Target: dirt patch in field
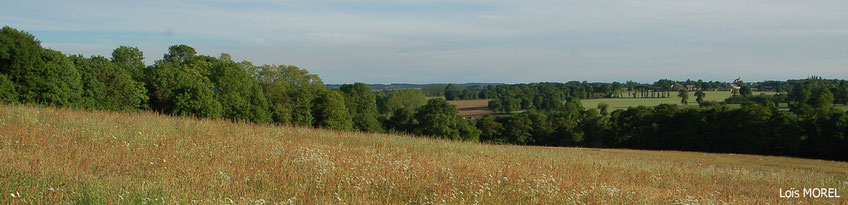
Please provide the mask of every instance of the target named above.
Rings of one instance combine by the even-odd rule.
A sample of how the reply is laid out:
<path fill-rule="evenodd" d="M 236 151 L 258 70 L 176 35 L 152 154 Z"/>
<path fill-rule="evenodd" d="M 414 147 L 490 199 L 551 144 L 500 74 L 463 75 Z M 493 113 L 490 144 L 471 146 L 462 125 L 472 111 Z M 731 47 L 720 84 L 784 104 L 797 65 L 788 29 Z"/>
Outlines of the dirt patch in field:
<path fill-rule="evenodd" d="M 456 105 L 460 116 L 467 117 L 471 117 L 474 119 L 478 119 L 483 116 L 488 114 L 493 115 L 494 113 L 488 109 L 488 105 L 489 99 L 479 99 L 475 100 L 463 100 L 447 101 L 451 104 Z"/>

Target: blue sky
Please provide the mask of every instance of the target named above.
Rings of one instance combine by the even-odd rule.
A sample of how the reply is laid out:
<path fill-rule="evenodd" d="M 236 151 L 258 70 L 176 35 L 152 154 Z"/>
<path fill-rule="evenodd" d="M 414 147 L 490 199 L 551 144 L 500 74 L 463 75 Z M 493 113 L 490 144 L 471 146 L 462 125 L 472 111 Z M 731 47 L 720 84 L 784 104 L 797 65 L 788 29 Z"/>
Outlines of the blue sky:
<path fill-rule="evenodd" d="M 817 75 L 827 78 L 848 79 L 848 0 L 799 1 L 795 0 L 674 0 L 510 1 L 488 0 L 447 1 L 397 0 L 333 1 L 326 0 L 296 1 L 249 0 L 245 1 L 169 1 L 159 0 L 137 1 L 15 1 L 1 0 L 0 23 L 33 33 L 45 46 L 71 54 L 108 56 L 114 48 L 123 45 L 139 47 L 144 53 L 148 64 L 160 59 L 170 45 L 186 43 L 205 55 L 231 54 L 234 59 L 251 61 L 257 64 L 292 64 L 318 74 L 327 83 L 367 82 L 371 83 L 492 82 L 515 83 L 549 81 L 634 81 L 650 82 L 663 78 L 680 80 L 697 79 L 729 81 L 741 75 L 746 81 L 779 80 Z"/>

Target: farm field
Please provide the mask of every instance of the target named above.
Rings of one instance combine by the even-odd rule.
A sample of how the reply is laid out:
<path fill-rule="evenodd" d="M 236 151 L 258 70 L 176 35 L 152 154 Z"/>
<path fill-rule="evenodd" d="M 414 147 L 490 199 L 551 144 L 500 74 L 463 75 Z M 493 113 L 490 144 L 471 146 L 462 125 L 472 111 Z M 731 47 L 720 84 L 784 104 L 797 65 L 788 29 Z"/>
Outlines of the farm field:
<path fill-rule="evenodd" d="M 644 106 L 654 106 L 662 104 L 680 104 L 680 98 L 676 97 L 677 94 L 673 93 L 675 97 L 663 98 L 630 98 L 626 97 L 622 98 L 612 98 L 584 99 L 580 101 L 584 108 L 597 108 L 597 106 L 600 102 L 604 102 L 608 104 L 610 110 L 621 109 L 643 105 Z M 489 99 L 477 99 L 475 100 L 461 100 L 447 101 L 451 104 L 456 105 L 460 115 L 464 117 L 472 117 L 476 119 L 488 114 L 491 115 L 495 113 L 488 109 L 488 103 Z M 705 91 L 706 94 L 705 99 L 709 101 L 723 101 L 731 96 L 731 93 L 727 91 Z M 695 99 L 694 92 L 690 92 L 690 106 L 697 106 Z M 848 109 L 848 107 L 841 105 L 837 105 L 837 108 Z M 762 92 L 754 92 L 754 95 L 758 95 Z"/>
<path fill-rule="evenodd" d="M 494 113 L 488 109 L 488 105 L 489 99 L 477 99 L 475 100 L 461 100 L 447 101 L 451 104 L 456 106 L 460 116 L 467 117 L 471 117 L 475 119 L 479 119 L 481 117 L 485 115 L 493 115 Z"/>
<path fill-rule="evenodd" d="M 685 152 L 494 145 L 406 136 L 335 131 L 307 128 L 262 125 L 164 116 L 145 112 L 123 113 L 100 111 L 80 111 L 19 105 L 0 105 L 0 178 L 0 204 L 51 204 L 80 203 L 85 204 L 146 203 L 327 204 L 467 203 L 492 204 L 573 204 L 580 203 L 603 204 L 775 204 L 779 203 L 844 204 L 848 201 L 848 163 L 831 161 L 765 156 Z M 825 187 L 838 188 L 839 199 L 813 198 L 783 199 L 779 198 L 779 189 Z"/>
<path fill-rule="evenodd" d="M 612 98 L 584 99 L 580 101 L 585 108 L 596 108 L 599 103 L 603 102 L 609 105 L 609 110 L 621 109 L 625 109 L 629 107 L 644 106 L 654 106 L 662 104 L 677 104 L 682 105 L 676 92 L 672 92 L 670 98 L 630 98 L 626 97 L 620 98 Z M 723 101 L 733 95 L 728 91 L 705 91 L 705 100 L 710 101 Z M 689 106 L 697 106 L 696 98 L 694 95 L 695 92 L 689 92 Z M 763 92 L 753 92 L 754 95 L 758 95 Z M 768 94 L 772 92 L 765 92 Z"/>

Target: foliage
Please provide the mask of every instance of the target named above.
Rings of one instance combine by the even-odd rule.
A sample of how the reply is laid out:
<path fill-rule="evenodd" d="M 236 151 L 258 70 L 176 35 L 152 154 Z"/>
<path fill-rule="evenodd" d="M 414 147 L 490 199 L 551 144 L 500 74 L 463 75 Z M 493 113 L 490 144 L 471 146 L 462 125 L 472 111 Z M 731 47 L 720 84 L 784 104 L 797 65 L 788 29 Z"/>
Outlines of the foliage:
<path fill-rule="evenodd" d="M 705 96 L 706 98 L 706 93 L 702 90 L 697 90 L 695 94 L 696 98 L 696 102 L 700 104 L 702 101 L 703 103 Z"/>
<path fill-rule="evenodd" d="M 125 69 L 103 57 L 96 56 L 89 59 L 81 56 L 71 56 L 75 66 L 80 70 L 82 86 L 81 95 L 82 99 L 77 105 L 91 109 L 120 110 L 128 111 L 133 110 L 143 109 L 147 107 L 148 100 L 147 91 L 143 83 L 134 80 L 131 71 Z"/>
<path fill-rule="evenodd" d="M 271 115 L 269 112 L 269 104 L 262 89 L 257 80 L 250 75 L 245 67 L 226 58 L 223 57 L 216 60 L 217 62 L 213 65 L 210 79 L 215 86 L 216 97 L 222 108 L 223 117 L 235 120 L 243 120 L 260 123 L 267 123 L 271 121 Z"/>
<path fill-rule="evenodd" d="M 313 104 L 314 94 L 305 89 L 299 89 L 293 94 L 292 110 L 292 114 L 291 123 L 295 125 L 306 126 L 312 126 L 314 121 L 314 117 L 311 111 Z"/>
<path fill-rule="evenodd" d="M 340 89 L 344 94 L 346 106 L 348 108 L 350 115 L 353 119 L 353 127 L 357 130 L 369 132 L 377 132 L 382 130 L 381 126 L 377 118 L 378 114 L 376 104 L 376 99 L 370 88 L 363 83 L 350 84 L 342 85 Z"/>
<path fill-rule="evenodd" d="M 16 90 L 15 89 L 15 84 L 11 81 L 4 75 L 0 73 L 0 103 L 18 102 L 18 94 Z"/>
<path fill-rule="evenodd" d="M 417 89 L 405 89 L 393 91 L 383 97 L 383 100 L 378 100 L 377 102 L 378 110 L 385 115 L 391 117 L 393 113 L 397 110 L 401 110 L 408 113 L 413 113 L 420 107 L 426 104 L 426 99 L 425 94 L 421 91 Z M 383 93 L 381 91 L 378 95 Z"/>
<path fill-rule="evenodd" d="M 197 61 L 191 61 L 187 62 L 191 56 L 184 56 L 180 62 L 164 61 L 158 61 L 152 66 L 146 69 L 145 75 L 148 80 L 147 84 L 152 109 L 165 113 L 179 115 L 215 118 L 221 117 L 223 112 L 220 102 L 216 100 L 213 91 L 214 85 L 207 76 L 211 69 L 211 65 L 196 58 Z M 176 51 L 169 51 L 173 53 Z"/>
<path fill-rule="evenodd" d="M 434 98 L 427 101 L 427 104 L 419 108 L 414 117 L 417 122 L 416 129 L 416 133 L 418 134 L 430 136 L 436 136 L 449 139 L 460 140 L 477 140 L 480 134 L 479 130 L 469 125 L 467 121 L 461 119 L 458 115 L 457 108 L 443 99 L 438 98 Z"/>
<path fill-rule="evenodd" d="M 248 62 L 243 62 L 242 64 L 253 77 L 257 79 L 268 101 L 272 121 L 279 124 L 312 125 L 311 103 L 315 97 L 314 93 L 319 93 L 326 90 L 321 79 L 316 75 L 295 66 L 285 65 L 271 65 L 255 66 Z"/>
<path fill-rule="evenodd" d="M 121 46 L 117 48 L 112 52 L 111 62 L 113 62 L 126 71 L 130 73 L 133 78 L 137 81 L 143 81 L 142 77 L 145 66 L 143 62 L 144 57 L 142 52 L 136 47 Z"/>
<path fill-rule="evenodd" d="M 318 127 L 323 127 L 332 129 L 347 130 L 353 129 L 353 123 L 345 104 L 345 100 L 343 94 L 337 90 L 332 90 L 327 92 L 326 92 L 320 97 L 316 106 L 316 123 Z"/>
<path fill-rule="evenodd" d="M 689 93 L 688 95 L 688 90 L 684 89 L 680 89 L 679 92 L 678 97 L 682 98 L 681 99 L 681 104 L 687 105 L 688 103 Z"/>
<path fill-rule="evenodd" d="M 80 76 L 75 66 L 65 55 L 57 51 L 42 48 L 39 41 L 34 38 L 31 34 L 19 31 L 7 26 L 0 29 L 0 74 L 5 75 L 8 80 L 14 83 L 20 102 L 59 106 L 74 106 L 80 99 Z"/>

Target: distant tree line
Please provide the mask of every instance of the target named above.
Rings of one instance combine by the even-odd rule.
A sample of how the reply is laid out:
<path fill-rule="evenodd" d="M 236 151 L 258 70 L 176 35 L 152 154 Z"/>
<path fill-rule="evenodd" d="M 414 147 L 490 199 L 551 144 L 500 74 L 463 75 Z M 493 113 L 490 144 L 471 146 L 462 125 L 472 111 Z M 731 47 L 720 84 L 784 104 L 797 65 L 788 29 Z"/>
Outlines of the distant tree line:
<path fill-rule="evenodd" d="M 466 120 L 459 116 L 457 108 L 441 98 L 426 99 L 429 94 L 423 89 L 384 90 L 376 93 L 367 85 L 359 83 L 341 85 L 338 89 L 328 89 L 317 75 L 291 65 L 254 65 L 248 61 L 235 62 L 227 53 L 216 57 L 198 55 L 194 48 L 184 45 L 171 46 L 161 60 L 149 65 L 143 64 L 144 56 L 138 48 L 122 46 L 114 50 L 111 57 L 68 55 L 43 47 L 32 35 L 5 26 L 0 31 L 0 101 L 7 103 L 23 103 L 62 107 L 124 111 L 150 110 L 164 114 L 271 124 L 303 126 L 370 132 L 402 133 L 451 139 L 515 144 L 683 150 L 796 156 L 827 159 L 848 160 L 846 134 L 848 130 L 848 114 L 834 108 L 833 103 L 844 102 L 844 81 L 813 79 L 791 82 L 785 97 L 791 111 L 780 111 L 772 99 L 757 100 L 749 91 L 741 91 L 742 107 L 734 110 L 720 103 L 684 108 L 674 105 L 632 108 L 610 112 L 601 103 L 598 109 L 584 109 L 578 99 L 601 97 L 669 97 L 680 90 L 679 82 L 661 80 L 653 84 L 568 82 L 564 83 L 538 83 L 457 88 L 447 85 L 438 89 L 456 99 L 491 98 L 496 111 L 515 114 L 495 117 L 488 116 L 475 120 Z M 714 84 L 702 82 L 700 90 L 713 88 Z"/>
<path fill-rule="evenodd" d="M 770 103 L 774 104 L 787 103 L 791 109 L 809 109 L 804 102 L 810 99 L 821 99 L 815 101 L 819 104 L 825 101 L 831 102 L 835 104 L 844 104 L 848 103 L 848 81 L 844 80 L 828 79 L 822 79 L 819 77 L 811 77 L 813 78 L 798 80 L 789 80 L 784 82 L 774 83 L 778 81 L 769 81 L 757 84 L 758 89 L 775 90 L 779 90 L 778 93 L 771 95 L 767 94 L 753 95 L 750 88 L 746 86 L 741 87 L 739 93 L 725 100 L 726 103 L 731 104 L 755 103 L 762 104 Z M 769 86 L 762 86 L 765 84 Z"/>
<path fill-rule="evenodd" d="M 485 142 L 553 146 L 572 146 L 612 148 L 700 151 L 706 152 L 778 155 L 839 160 L 848 160 L 848 138 L 848 113 L 834 108 L 827 95 L 813 95 L 809 99 L 794 99 L 791 112 L 779 111 L 775 104 L 766 102 L 762 104 L 747 102 L 737 109 L 731 109 L 727 105 L 721 104 L 704 107 L 692 107 L 682 108 L 677 105 L 664 104 L 654 107 L 639 106 L 621 110 L 617 110 L 607 114 L 603 104 L 599 105 L 599 109 L 583 109 L 577 98 L 569 98 L 563 105 L 543 110 L 533 109 L 511 115 L 494 117 L 486 116 L 476 121 L 476 125 L 481 131 L 480 140 Z"/>

